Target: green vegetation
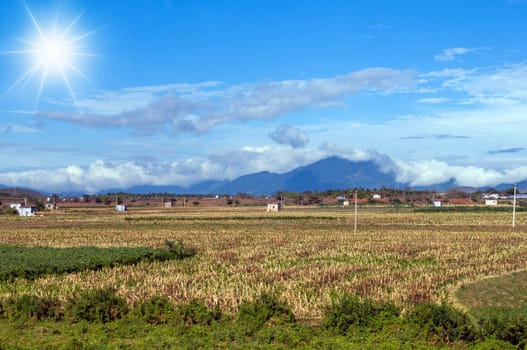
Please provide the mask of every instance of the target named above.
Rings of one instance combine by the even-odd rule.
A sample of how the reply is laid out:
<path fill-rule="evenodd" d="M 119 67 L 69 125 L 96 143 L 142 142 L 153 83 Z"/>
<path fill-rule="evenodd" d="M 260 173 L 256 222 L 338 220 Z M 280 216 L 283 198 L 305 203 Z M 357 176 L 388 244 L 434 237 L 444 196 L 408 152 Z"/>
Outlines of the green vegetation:
<path fill-rule="evenodd" d="M 0 206 L 0 215 L 18 215 L 18 211 L 16 209 L 9 207 L 4 206 Z"/>
<path fill-rule="evenodd" d="M 408 315 L 407 318 L 408 323 L 412 325 L 412 329 L 416 330 L 420 333 L 425 335 L 428 339 L 448 343 L 452 343 L 456 341 L 465 341 L 470 342 L 475 340 L 477 336 L 476 330 L 469 318 L 466 314 L 445 303 L 439 305 L 426 303 L 417 305 Z"/>
<path fill-rule="evenodd" d="M 332 305 L 327 308 L 325 317 L 322 321 L 322 326 L 327 329 L 331 329 L 341 334 L 345 334 L 353 330 L 372 330 L 377 331 L 381 329 L 384 324 L 388 321 L 398 318 L 401 312 L 400 308 L 390 303 L 380 303 L 376 304 L 369 300 L 361 300 L 358 296 L 343 295 L 334 298 Z"/>
<path fill-rule="evenodd" d="M 80 294 L 77 298 L 73 298 L 66 306 L 65 310 L 68 319 L 73 322 L 85 321 L 106 323 L 120 319 L 127 314 L 129 310 L 123 298 L 117 296 L 113 289 L 108 288 L 106 289 L 98 289 Z"/>
<path fill-rule="evenodd" d="M 298 321 L 288 305 L 274 294 L 264 293 L 250 301 L 243 302 L 236 315 L 225 316 L 218 307 L 209 308 L 201 301 L 195 300 L 175 306 L 163 297 L 154 297 L 129 308 L 113 289 L 97 289 L 81 293 L 64 303 L 44 297 L 27 295 L 0 300 L 0 349 L 44 348 L 49 349 L 112 349 L 116 348 L 137 349 L 161 349 L 222 348 L 247 349 L 251 348 L 270 349 L 291 349 L 295 348 L 314 349 L 370 349 L 385 348 L 400 349 L 448 347 L 462 349 L 513 349 L 524 344 L 526 339 L 518 336 L 516 329 L 497 323 L 491 327 L 481 327 L 480 331 L 473 327 L 466 314 L 446 304 L 420 304 L 408 312 L 401 314 L 400 309 L 390 303 L 378 303 L 349 295 L 342 295 L 334 299 L 332 305 L 328 306 L 321 327 Z"/>
<path fill-rule="evenodd" d="M 280 324 L 286 324 L 295 322 L 295 317 L 290 307 L 285 303 L 281 301 L 276 296 L 264 292 L 258 298 L 253 301 L 245 301 L 240 305 L 238 315 L 238 322 L 244 326 L 248 335 L 253 334 L 267 323 L 275 325 Z"/>
<path fill-rule="evenodd" d="M 469 315 L 485 337 L 491 337 L 511 343 L 523 349 L 527 343 L 527 292 L 527 271 L 524 270 L 500 276 L 489 278 L 470 284 L 464 285 L 455 292 L 455 299 L 467 309 Z"/>
<path fill-rule="evenodd" d="M 134 248 L 129 247 L 109 248 L 87 247 L 62 248 L 42 247 L 36 246 L 30 247 L 7 245 L 0 245 L 0 281 L 12 281 L 17 278 L 34 279 L 45 275 L 77 272 L 87 270 L 99 270 L 105 267 L 111 267 L 119 265 L 132 265 L 140 262 L 163 261 L 190 257 L 195 254 L 195 250 L 184 247 L 182 242 L 165 241 L 168 249 L 145 248 L 141 247 Z"/>
<path fill-rule="evenodd" d="M 483 310 L 487 307 L 527 308 L 527 275 L 527 270 L 523 270 L 499 276 L 484 279 L 474 283 L 462 285 L 455 293 L 456 300 L 470 310 L 470 314 L 479 319 L 479 310 Z"/>

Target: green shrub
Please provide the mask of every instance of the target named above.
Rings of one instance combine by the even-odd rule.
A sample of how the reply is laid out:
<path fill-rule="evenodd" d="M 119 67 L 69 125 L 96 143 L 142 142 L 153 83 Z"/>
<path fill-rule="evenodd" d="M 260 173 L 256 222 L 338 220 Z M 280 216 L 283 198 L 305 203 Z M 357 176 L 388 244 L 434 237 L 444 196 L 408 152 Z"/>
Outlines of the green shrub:
<path fill-rule="evenodd" d="M 33 295 L 24 295 L 20 297 L 13 297 L 5 299 L 0 308 L 0 313 L 4 317 L 10 320 L 23 320 L 23 321 L 31 319 L 41 320 L 45 319 L 58 320 L 62 318 L 63 314 L 61 310 L 61 304 L 56 300 L 44 297 L 40 297 Z"/>
<path fill-rule="evenodd" d="M 493 307 L 483 314 L 478 322 L 482 336 L 486 338 L 491 337 L 511 343 L 523 349 L 527 343 L 527 312 L 526 308 L 515 310 L 508 308 L 499 308 Z"/>
<path fill-rule="evenodd" d="M 181 322 L 187 325 L 211 325 L 214 321 L 218 321 L 222 318 L 222 314 L 218 304 L 215 309 L 211 310 L 204 305 L 204 303 L 195 299 L 191 299 L 187 304 L 178 305 L 176 309 L 176 320 Z"/>
<path fill-rule="evenodd" d="M 140 303 L 136 306 L 132 312 L 133 316 L 139 316 L 148 323 L 156 325 L 161 324 L 166 324 L 174 318 L 174 313 L 175 309 L 172 303 L 166 298 L 158 296 L 154 296 L 149 300 L 145 302 Z"/>
<path fill-rule="evenodd" d="M 105 267 L 111 267 L 119 265 L 130 265 L 142 262 L 163 261 L 188 258 L 196 254 L 195 249 L 186 247 L 181 241 L 174 242 L 166 241 L 167 249 L 160 249 L 144 247 L 113 247 L 109 248 L 87 247 L 56 248 L 39 246 L 29 247 L 0 244 L 0 281 L 12 281 L 17 278 L 34 279 L 44 275 L 68 273 L 89 270 L 99 270 Z"/>
<path fill-rule="evenodd" d="M 245 301 L 240 304 L 238 315 L 238 320 L 246 329 L 246 333 L 251 333 L 263 327 L 266 323 L 273 324 L 278 324 L 291 323 L 296 321 L 295 317 L 290 307 L 278 299 L 276 295 L 263 292 L 259 297 L 252 301 Z"/>
<path fill-rule="evenodd" d="M 326 310 L 325 315 L 322 321 L 322 326 L 327 329 L 334 330 L 343 335 L 353 329 L 365 329 L 371 327 L 378 329 L 382 328 L 383 324 L 388 320 L 392 320 L 400 316 L 400 309 L 392 303 L 374 303 L 370 300 L 362 300 L 357 296 L 346 294 L 335 298 L 330 306 Z"/>
<path fill-rule="evenodd" d="M 165 240 L 165 244 L 167 247 L 172 257 L 176 259 L 182 259 L 192 257 L 196 254 L 196 250 L 193 248 L 189 247 L 185 247 L 185 246 L 181 240 L 177 240 L 176 242 L 169 240 Z"/>
<path fill-rule="evenodd" d="M 412 312 L 406 316 L 406 320 L 413 328 L 418 329 L 428 338 L 432 337 L 436 337 L 444 343 L 451 343 L 457 340 L 471 341 L 475 340 L 477 332 L 466 314 L 445 303 L 439 304 L 423 303 L 416 306 Z"/>
<path fill-rule="evenodd" d="M 18 211 L 14 208 L 8 207 L 0 207 L 0 214 L 11 215 L 18 215 Z"/>
<path fill-rule="evenodd" d="M 98 289 L 86 292 L 76 298 L 71 300 L 66 306 L 66 313 L 71 322 L 77 322 L 82 320 L 92 322 L 98 322 L 105 323 L 119 319 L 128 313 L 128 308 L 123 298 L 118 297 L 115 293 L 114 289 L 109 288 L 105 289 Z"/>

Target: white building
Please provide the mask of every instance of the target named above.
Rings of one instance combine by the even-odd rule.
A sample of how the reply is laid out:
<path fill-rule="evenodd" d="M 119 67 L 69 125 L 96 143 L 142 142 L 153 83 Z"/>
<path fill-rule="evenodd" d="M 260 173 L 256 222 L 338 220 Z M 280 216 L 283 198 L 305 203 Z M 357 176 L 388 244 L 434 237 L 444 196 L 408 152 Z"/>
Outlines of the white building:
<path fill-rule="evenodd" d="M 269 203 L 267 206 L 267 211 L 270 212 L 277 212 L 281 211 L 281 204 L 279 203 Z"/>
<path fill-rule="evenodd" d="M 19 216 L 34 216 L 36 211 L 35 207 L 21 207 L 17 209 Z"/>
<path fill-rule="evenodd" d="M 123 204 L 120 204 L 116 205 L 116 211 L 120 212 L 124 212 L 127 211 L 127 206 Z"/>
<path fill-rule="evenodd" d="M 498 200 L 496 199 L 485 199 L 485 205 L 488 206 L 496 206 L 498 204 Z"/>
<path fill-rule="evenodd" d="M 438 200 L 435 200 L 433 203 L 434 207 L 438 207 L 436 208 L 442 207 L 442 202 Z"/>

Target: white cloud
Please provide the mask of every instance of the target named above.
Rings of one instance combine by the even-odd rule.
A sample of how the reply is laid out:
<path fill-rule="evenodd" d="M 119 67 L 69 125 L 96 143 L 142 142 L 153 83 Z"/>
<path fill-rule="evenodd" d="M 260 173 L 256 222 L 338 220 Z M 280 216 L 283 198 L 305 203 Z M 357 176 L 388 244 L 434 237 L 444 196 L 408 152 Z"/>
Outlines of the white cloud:
<path fill-rule="evenodd" d="M 3 124 L 0 124 L 0 134 L 11 133 L 29 133 L 42 132 L 42 130 L 36 127 L 27 126 L 15 123 L 7 123 Z"/>
<path fill-rule="evenodd" d="M 478 72 L 480 74 L 475 74 L 453 86 L 468 93 L 469 95 L 482 101 L 486 99 L 490 101 L 489 104 L 495 104 L 497 100 L 500 102 L 504 100 L 510 101 L 523 102 L 527 101 L 527 65 L 519 65 L 505 66 L 486 71 Z"/>
<path fill-rule="evenodd" d="M 297 111 L 309 108 L 319 108 L 339 102 L 347 96 L 363 91 L 390 93 L 409 90 L 414 87 L 414 72 L 382 68 L 370 68 L 343 75 L 327 78 L 320 78 L 305 80 L 289 80 L 242 84 L 224 88 L 213 82 L 189 86 L 186 93 L 181 93 L 183 87 L 171 85 L 160 87 L 143 88 L 122 90 L 114 93 L 106 92 L 78 102 L 87 113 L 42 112 L 37 115 L 43 118 L 65 121 L 89 127 L 127 127 L 141 133 L 157 131 L 165 126 L 169 126 L 175 132 L 188 132 L 203 133 L 219 125 L 235 121 L 272 118 L 288 112 Z"/>
<path fill-rule="evenodd" d="M 430 103 L 437 101 L 443 102 L 448 99 L 444 97 L 438 96 L 441 90 L 450 93 L 460 93 L 465 95 L 459 95 L 455 100 L 462 104 L 509 105 L 527 102 L 527 64 L 518 64 L 516 65 L 511 65 L 469 70 L 455 69 L 447 69 L 440 71 L 434 71 L 426 73 L 420 75 L 420 84 L 437 85 L 434 97 L 428 98 L 422 98 L 418 101 Z"/>
<path fill-rule="evenodd" d="M 483 49 L 488 49 L 486 48 L 466 48 L 459 47 L 455 48 L 449 48 L 445 49 L 440 53 L 435 56 L 434 55 L 434 60 L 443 62 L 454 61 L 457 57 L 458 56 L 467 54 L 467 53 L 479 51 Z"/>
<path fill-rule="evenodd" d="M 295 148 L 300 148 L 305 147 L 309 140 L 308 135 L 300 129 L 286 124 L 282 124 L 277 127 L 273 133 L 269 134 L 270 138 L 279 144 L 287 144 Z"/>
<path fill-rule="evenodd" d="M 435 98 L 422 98 L 418 100 L 418 102 L 423 103 L 434 104 L 438 104 L 448 102 L 452 100 L 449 98 L 441 98 L 437 97 Z"/>
<path fill-rule="evenodd" d="M 475 187 L 494 186 L 503 183 L 516 183 L 527 179 L 527 165 L 501 171 L 472 166 L 451 166 L 444 162 L 433 160 L 407 161 L 395 160 L 397 182 L 407 183 L 411 186 L 425 186 L 443 183 L 454 180 L 457 185 L 462 186 L 471 186 Z"/>

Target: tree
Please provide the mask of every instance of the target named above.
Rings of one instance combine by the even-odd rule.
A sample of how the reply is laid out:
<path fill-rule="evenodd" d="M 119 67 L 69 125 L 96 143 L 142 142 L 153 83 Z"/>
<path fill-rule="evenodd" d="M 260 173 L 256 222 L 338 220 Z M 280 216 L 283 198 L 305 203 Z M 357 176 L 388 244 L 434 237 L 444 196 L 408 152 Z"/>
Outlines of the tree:
<path fill-rule="evenodd" d="M 509 195 L 508 196 L 514 195 L 515 190 L 514 187 L 510 187 L 512 188 L 509 188 L 503 191 L 504 196 L 505 195 Z"/>
<path fill-rule="evenodd" d="M 45 206 L 43 202 L 39 200 L 38 199 L 35 203 L 35 207 L 36 211 L 43 211 L 45 210 Z"/>
<path fill-rule="evenodd" d="M 449 189 L 446 194 L 446 198 L 450 199 L 455 198 L 469 198 L 469 194 L 467 192 L 457 189 Z"/>
<path fill-rule="evenodd" d="M 481 190 L 477 190 L 479 191 L 472 192 L 470 196 L 471 199 L 475 202 L 476 202 L 482 199 L 483 193 Z"/>

